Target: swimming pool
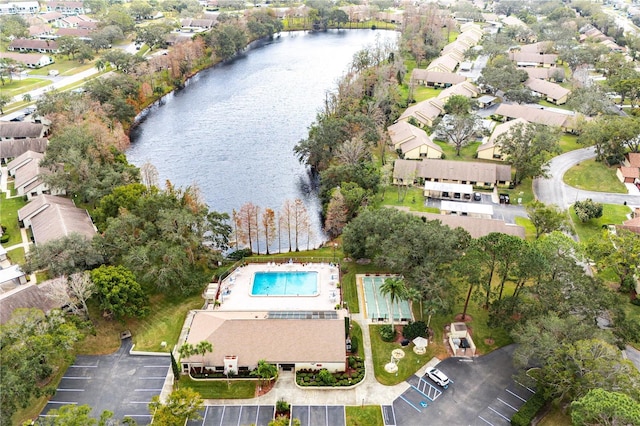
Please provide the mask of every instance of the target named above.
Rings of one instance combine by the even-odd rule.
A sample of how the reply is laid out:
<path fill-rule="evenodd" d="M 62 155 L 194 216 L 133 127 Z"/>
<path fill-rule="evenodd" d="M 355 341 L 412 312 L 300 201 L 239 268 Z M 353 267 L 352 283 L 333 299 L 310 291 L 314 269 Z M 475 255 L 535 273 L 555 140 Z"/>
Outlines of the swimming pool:
<path fill-rule="evenodd" d="M 254 274 L 251 295 L 256 296 L 314 296 L 318 294 L 318 272 L 308 271 L 284 271 L 282 272 L 255 272 Z"/>

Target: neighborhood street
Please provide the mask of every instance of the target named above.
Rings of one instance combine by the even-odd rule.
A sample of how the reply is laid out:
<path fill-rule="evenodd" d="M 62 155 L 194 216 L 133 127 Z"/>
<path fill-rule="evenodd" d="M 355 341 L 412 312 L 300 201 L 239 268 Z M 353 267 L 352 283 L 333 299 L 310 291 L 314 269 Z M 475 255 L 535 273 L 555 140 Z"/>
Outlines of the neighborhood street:
<path fill-rule="evenodd" d="M 576 150 L 563 154 L 552 159 L 549 165 L 549 179 L 540 178 L 534 179 L 533 186 L 534 193 L 537 199 L 546 204 L 554 204 L 563 209 L 567 208 L 578 200 L 584 200 L 589 198 L 596 202 L 610 204 L 618 204 L 622 205 L 626 202 L 629 206 L 640 206 L 640 193 L 632 194 L 619 194 L 581 190 L 570 186 L 564 183 L 563 178 L 564 174 L 572 167 L 581 162 L 595 157 L 595 151 L 593 147 L 589 147 Z"/>

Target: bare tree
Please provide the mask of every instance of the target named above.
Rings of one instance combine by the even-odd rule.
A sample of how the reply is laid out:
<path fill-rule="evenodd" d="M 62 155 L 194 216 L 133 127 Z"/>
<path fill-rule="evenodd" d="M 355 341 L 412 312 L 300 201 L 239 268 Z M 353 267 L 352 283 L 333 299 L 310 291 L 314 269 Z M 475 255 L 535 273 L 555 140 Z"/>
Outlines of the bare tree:
<path fill-rule="evenodd" d="M 352 138 L 344 142 L 337 150 L 336 157 L 342 162 L 346 164 L 353 165 L 357 164 L 367 157 L 368 153 L 368 150 L 366 145 L 360 136 L 355 136 Z"/>
<path fill-rule="evenodd" d="M 149 162 L 145 162 L 140 169 L 140 173 L 142 182 L 147 188 L 154 186 L 158 186 L 158 180 L 159 174 L 156 167 Z"/>
<path fill-rule="evenodd" d="M 288 240 L 289 252 L 293 251 L 292 250 L 292 240 L 291 235 L 293 222 L 293 218 L 294 206 L 291 200 L 286 199 L 284 203 L 281 210 L 279 224 L 281 228 L 285 228 L 287 235 Z"/>
<path fill-rule="evenodd" d="M 301 199 L 295 199 L 293 206 L 293 214 L 295 234 L 295 251 L 298 252 L 299 250 L 299 238 L 302 232 L 308 228 L 309 219 L 307 210 L 303 203 Z"/>
<path fill-rule="evenodd" d="M 235 218 L 237 229 L 237 236 L 240 243 L 244 244 L 248 244 L 250 250 L 253 251 L 253 244 L 252 240 L 257 227 L 257 213 L 258 207 L 249 202 L 242 205 L 240 209 L 235 216 Z"/>
<path fill-rule="evenodd" d="M 270 244 L 275 240 L 276 235 L 275 218 L 275 214 L 273 210 L 267 207 L 262 214 L 262 222 L 263 234 L 265 238 L 266 246 L 266 255 L 270 254 L 269 249 Z"/>
<path fill-rule="evenodd" d="M 68 277 L 64 275 L 55 278 L 51 286 L 51 296 L 61 306 L 65 306 L 75 315 L 86 317 L 89 316 L 87 301 L 95 291 L 95 286 L 91 279 L 88 271 L 74 273 Z"/>

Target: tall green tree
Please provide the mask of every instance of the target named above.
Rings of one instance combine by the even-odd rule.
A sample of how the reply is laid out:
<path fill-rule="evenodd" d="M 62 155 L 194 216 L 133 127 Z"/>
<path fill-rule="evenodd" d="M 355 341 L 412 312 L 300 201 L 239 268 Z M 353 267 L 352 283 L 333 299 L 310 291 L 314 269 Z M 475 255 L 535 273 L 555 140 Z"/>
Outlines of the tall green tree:
<path fill-rule="evenodd" d="M 166 402 L 162 403 L 159 396 L 154 396 L 149 404 L 149 410 L 152 416 L 152 421 L 154 425 L 163 426 L 173 426 L 182 425 L 191 420 L 197 420 L 201 418 L 200 412 L 204 407 L 202 398 L 198 393 L 190 388 L 184 387 L 173 391 L 168 397 Z"/>
<path fill-rule="evenodd" d="M 623 425 L 640 424 L 640 402 L 621 392 L 611 392 L 600 388 L 596 388 L 591 390 L 583 397 L 571 403 L 571 414 L 572 424 L 576 426 L 603 425 L 611 426 L 618 425 Z"/>
<path fill-rule="evenodd" d="M 640 268 L 640 238 L 635 234 L 628 230 L 620 229 L 614 235 L 607 230 L 603 230 L 601 236 L 590 239 L 586 244 L 586 252 L 590 259 L 596 262 L 598 266 L 602 269 L 608 268 L 618 276 L 621 291 L 635 292 L 634 275 L 637 274 Z"/>
<path fill-rule="evenodd" d="M 95 284 L 100 306 L 105 315 L 118 319 L 142 317 L 148 314 L 149 310 L 149 305 L 147 297 L 132 272 L 121 266 L 107 266 L 103 265 L 98 268 L 91 271 L 91 279 Z"/>
<path fill-rule="evenodd" d="M 76 233 L 71 233 L 70 235 L 54 240 L 42 244 L 34 245 L 29 252 L 24 267 L 25 272 L 30 273 L 42 270 L 48 270 L 52 276 L 69 275 L 96 267 L 104 262 L 104 258 L 98 247 L 93 244 L 92 240 L 83 235 Z"/>
<path fill-rule="evenodd" d="M 515 174 L 514 181 L 516 185 L 522 182 L 523 179 L 530 177 L 543 177 L 547 175 L 548 169 L 548 161 L 555 155 L 560 153 L 559 143 L 559 132 L 556 130 L 544 125 L 528 123 L 530 124 L 518 124 L 512 127 L 508 132 L 504 133 L 498 137 L 497 141 L 505 158 L 515 169 Z"/>
<path fill-rule="evenodd" d="M 272 364 L 268 363 L 263 359 L 258 361 L 257 368 L 251 372 L 251 376 L 256 376 L 260 379 L 263 386 L 270 380 L 276 377 L 278 370 L 276 366 Z"/>
<path fill-rule="evenodd" d="M 595 202 L 591 199 L 587 199 L 583 201 L 576 201 L 573 207 L 575 212 L 577 216 L 583 223 L 589 221 L 590 219 L 597 218 L 601 217 L 603 213 L 603 204 Z"/>
<path fill-rule="evenodd" d="M 540 237 L 541 235 L 555 231 L 562 230 L 566 227 L 567 219 L 566 214 L 559 209 L 554 205 L 546 205 L 539 201 L 535 201 L 526 207 L 526 210 L 529 217 L 536 230 L 536 239 Z"/>

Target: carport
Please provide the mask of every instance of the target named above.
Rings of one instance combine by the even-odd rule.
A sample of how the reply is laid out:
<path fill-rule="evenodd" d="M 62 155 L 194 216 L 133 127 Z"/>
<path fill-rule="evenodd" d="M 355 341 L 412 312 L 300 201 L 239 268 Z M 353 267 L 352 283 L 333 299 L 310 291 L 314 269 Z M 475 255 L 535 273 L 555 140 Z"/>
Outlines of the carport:
<path fill-rule="evenodd" d="M 267 426 L 270 421 L 274 419 L 275 407 L 271 405 L 218 405 L 216 406 L 207 406 L 201 414 L 202 419 L 187 422 L 187 426 L 233 426 L 244 425 Z"/>

